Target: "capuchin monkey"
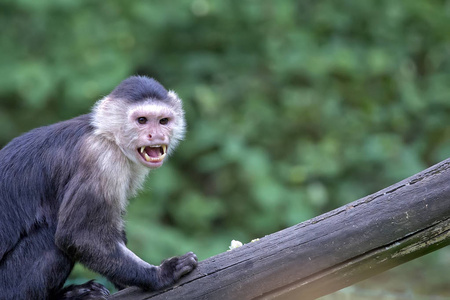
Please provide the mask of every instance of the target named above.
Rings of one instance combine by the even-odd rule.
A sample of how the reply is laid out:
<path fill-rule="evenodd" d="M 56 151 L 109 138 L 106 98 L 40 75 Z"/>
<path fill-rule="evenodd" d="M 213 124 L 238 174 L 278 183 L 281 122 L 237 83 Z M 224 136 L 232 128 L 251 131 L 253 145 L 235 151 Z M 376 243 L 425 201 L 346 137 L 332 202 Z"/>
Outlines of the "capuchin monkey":
<path fill-rule="evenodd" d="M 192 252 L 163 261 L 160 266 L 153 266 L 143 261 L 127 248 L 123 220 L 128 199 L 140 189 L 149 170 L 158 168 L 173 151 L 185 134 L 185 120 L 181 101 L 173 91 L 168 91 L 156 80 L 145 77 L 134 76 L 123 81 L 107 96 L 97 102 L 91 113 L 48 126 L 35 129 L 14 139 L 0 151 L 0 299 L 106 299 L 110 292 L 101 285 L 92 281 L 81 285 L 62 288 L 76 261 L 106 277 L 120 289 L 129 286 L 136 286 L 148 290 L 158 290 L 170 286 L 182 276 L 192 271 L 197 266 L 197 258 Z"/>

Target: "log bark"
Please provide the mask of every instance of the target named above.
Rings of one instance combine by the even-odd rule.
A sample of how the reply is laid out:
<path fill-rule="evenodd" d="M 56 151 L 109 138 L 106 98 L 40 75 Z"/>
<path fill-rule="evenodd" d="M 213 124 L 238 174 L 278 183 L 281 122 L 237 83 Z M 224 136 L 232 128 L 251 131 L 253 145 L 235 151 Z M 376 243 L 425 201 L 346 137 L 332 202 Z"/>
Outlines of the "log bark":
<path fill-rule="evenodd" d="M 215 299 L 314 299 L 345 287 L 450 244 L 450 158 L 432 167 L 385 189 L 307 221 L 267 236 L 257 241 L 218 255 L 200 262 L 198 268 L 174 286 L 164 291 L 156 292 L 145 292 L 137 288 L 130 288 L 116 293 L 109 299 Z"/>

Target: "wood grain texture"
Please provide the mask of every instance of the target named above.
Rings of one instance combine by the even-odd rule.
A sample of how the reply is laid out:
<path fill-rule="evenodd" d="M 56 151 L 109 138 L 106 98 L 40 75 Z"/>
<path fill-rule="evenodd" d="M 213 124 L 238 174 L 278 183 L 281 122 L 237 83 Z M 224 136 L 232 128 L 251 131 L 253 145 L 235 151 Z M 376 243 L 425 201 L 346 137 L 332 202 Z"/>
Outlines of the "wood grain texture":
<path fill-rule="evenodd" d="M 136 288 L 130 288 L 112 295 L 110 299 L 215 299 L 313 299 L 328 294 L 415 258 L 450 244 L 450 158 L 422 172 L 378 192 L 336 209 L 320 216 L 267 236 L 257 241 L 202 261 L 194 272 L 185 277 L 175 286 L 161 292 L 145 292 Z"/>

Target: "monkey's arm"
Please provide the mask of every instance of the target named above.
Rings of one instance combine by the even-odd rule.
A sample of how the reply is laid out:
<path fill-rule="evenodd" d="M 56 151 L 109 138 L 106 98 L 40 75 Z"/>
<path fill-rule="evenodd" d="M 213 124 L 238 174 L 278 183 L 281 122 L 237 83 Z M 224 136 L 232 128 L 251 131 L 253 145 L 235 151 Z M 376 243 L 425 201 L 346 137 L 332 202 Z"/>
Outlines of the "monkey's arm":
<path fill-rule="evenodd" d="M 79 186 L 78 191 L 65 198 L 60 210 L 58 226 L 55 238 L 57 245 L 74 260 L 79 261 L 91 269 L 103 275 L 119 286 L 137 286 L 145 289 L 156 290 L 169 286 L 185 274 L 189 273 L 197 264 L 197 258 L 192 252 L 180 257 L 176 257 L 163 261 L 160 266 L 154 266 L 143 261 L 126 247 L 122 238 L 121 219 L 121 214 L 110 199 L 103 199 L 86 186 Z"/>

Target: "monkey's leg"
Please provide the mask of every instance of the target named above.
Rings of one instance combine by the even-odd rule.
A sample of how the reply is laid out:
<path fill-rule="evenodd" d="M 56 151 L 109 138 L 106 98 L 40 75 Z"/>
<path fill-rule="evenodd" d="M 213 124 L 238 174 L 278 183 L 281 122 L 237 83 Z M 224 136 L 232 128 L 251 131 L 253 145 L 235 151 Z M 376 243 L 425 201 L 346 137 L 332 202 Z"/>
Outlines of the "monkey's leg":
<path fill-rule="evenodd" d="M 68 286 L 61 290 L 56 294 L 51 297 L 51 299 L 58 300 L 79 300 L 83 299 L 85 300 L 94 299 L 98 300 L 102 299 L 106 299 L 110 294 L 108 290 L 102 285 L 92 280 L 88 282 L 80 285 L 72 285 Z"/>
<path fill-rule="evenodd" d="M 47 299 L 53 293 L 62 287 L 74 264 L 68 258 L 55 244 L 53 238 L 54 230 L 42 227 L 33 229 L 22 237 L 11 251 L 6 254 L 0 262 L 0 299 Z"/>

